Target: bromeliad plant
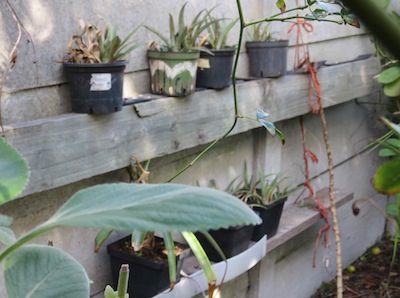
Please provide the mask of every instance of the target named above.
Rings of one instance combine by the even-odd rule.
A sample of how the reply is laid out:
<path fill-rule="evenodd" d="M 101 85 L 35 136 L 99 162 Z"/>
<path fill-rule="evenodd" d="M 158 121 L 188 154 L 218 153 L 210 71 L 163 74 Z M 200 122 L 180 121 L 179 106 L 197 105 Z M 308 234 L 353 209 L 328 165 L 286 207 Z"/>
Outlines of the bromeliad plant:
<path fill-rule="evenodd" d="M 269 27 L 270 23 L 258 23 L 251 27 L 246 31 L 247 33 L 247 41 L 251 42 L 260 41 L 264 42 L 265 41 L 272 41 L 273 39 L 272 34 L 269 30 Z"/>
<path fill-rule="evenodd" d="M 150 26 L 144 25 L 145 28 L 156 35 L 162 42 L 162 44 L 152 41 L 150 42 L 149 49 L 164 52 L 183 52 L 204 51 L 205 48 L 197 45 L 197 40 L 205 29 L 206 30 L 211 24 L 207 20 L 205 10 L 201 10 L 193 19 L 189 24 L 185 24 L 185 10 L 187 3 L 187 1 L 180 10 L 177 23 L 171 13 L 169 16 L 169 36 L 164 35 L 159 31 Z"/>
<path fill-rule="evenodd" d="M 123 84 L 124 72 L 127 62 L 124 58 L 132 51 L 140 46 L 142 43 L 133 43 L 128 40 L 136 33 L 140 26 L 131 31 L 125 39 L 121 40 L 117 33 L 117 28 L 107 21 L 104 30 L 98 28 L 94 25 L 80 20 L 79 24 L 82 30 L 81 35 L 74 35 L 70 40 L 68 48 L 68 53 L 69 57 L 64 61 L 64 67 L 69 77 L 72 111 L 78 113 L 97 114 L 112 113 L 121 110 L 123 105 Z"/>
<path fill-rule="evenodd" d="M 241 224 L 256 224 L 260 221 L 247 206 L 238 200 L 232 200 L 232 196 L 216 190 L 175 184 L 158 184 L 154 185 L 123 183 L 93 186 L 77 192 L 49 219 L 21 237 L 17 240 L 9 227 L 12 219 L 4 215 L 0 216 L 0 241 L 7 245 L 0 253 L 0 261 L 3 265 L 6 290 L 9 298 L 32 297 L 59 297 L 84 298 L 89 297 L 89 279 L 83 267 L 74 259 L 62 250 L 54 247 L 38 245 L 26 245 L 30 240 L 55 228 L 65 226 L 98 228 L 102 229 L 128 231 L 160 231 L 166 234 L 180 230 L 191 247 L 200 246 L 192 231 L 204 230 Z M 21 193 L 28 179 L 28 166 L 16 150 L 0 138 L 0 183 L 1 187 L 0 202 L 4 203 Z M 203 268 L 212 268 L 203 251 L 199 249 L 193 251 Z M 206 272 L 210 284 L 211 296 L 215 285 L 215 275 L 212 269 Z M 70 279 L 65 284 L 65 275 Z M 112 196 L 113 200 L 108 199 Z"/>
<path fill-rule="evenodd" d="M 206 48 L 215 50 L 219 50 L 227 48 L 233 48 L 236 46 L 228 46 L 227 42 L 229 34 L 233 28 L 238 22 L 239 18 L 236 18 L 232 20 L 229 20 L 223 17 L 217 18 L 212 15 L 212 10 L 206 11 L 206 20 L 209 25 L 206 30 L 206 34 L 199 40 L 199 45 Z"/>
<path fill-rule="evenodd" d="M 231 86 L 231 75 L 235 50 L 235 46 L 228 46 L 227 43 L 228 35 L 239 19 L 229 20 L 222 18 L 217 18 L 211 14 L 213 9 L 207 11 L 206 18 L 209 26 L 202 37 L 198 42 L 200 46 L 207 48 L 210 52 L 200 52 L 199 66 L 197 70 L 197 79 L 196 86 L 200 88 L 222 89 Z"/>
<path fill-rule="evenodd" d="M 69 43 L 68 52 L 69 57 L 66 62 L 81 63 L 108 63 L 121 60 L 143 43 L 134 43 L 130 42 L 131 37 L 136 33 L 140 26 L 137 27 L 133 30 L 122 40 L 117 33 L 117 27 L 109 22 L 106 21 L 105 30 L 100 29 L 95 25 L 80 20 L 79 22 L 82 32 L 81 34 L 72 36 Z"/>
<path fill-rule="evenodd" d="M 152 41 L 149 45 L 149 50 L 147 54 L 149 63 L 152 93 L 170 96 L 182 97 L 187 96 L 195 92 L 196 84 L 196 75 L 200 51 L 208 51 L 206 48 L 198 46 L 196 42 L 200 35 L 210 24 L 206 19 L 206 15 L 205 10 L 201 10 L 193 19 L 189 24 L 185 24 L 185 10 L 187 2 L 182 7 L 179 13 L 177 24 L 171 14 L 169 14 L 169 36 L 166 36 L 152 27 L 148 26 L 143 26 L 148 30 L 157 36 L 161 39 L 162 44 Z"/>
<path fill-rule="evenodd" d="M 225 191 L 237 197 L 247 204 L 253 206 L 263 206 L 268 205 L 278 200 L 285 198 L 297 188 L 292 188 L 282 186 L 283 182 L 289 178 L 282 175 L 284 173 L 272 174 L 264 174 L 260 166 L 258 169 L 258 178 L 255 178 L 254 175 L 249 175 L 246 162 L 245 162 L 243 175 L 242 179 L 235 185 L 239 178 L 236 178 L 230 183 Z"/>

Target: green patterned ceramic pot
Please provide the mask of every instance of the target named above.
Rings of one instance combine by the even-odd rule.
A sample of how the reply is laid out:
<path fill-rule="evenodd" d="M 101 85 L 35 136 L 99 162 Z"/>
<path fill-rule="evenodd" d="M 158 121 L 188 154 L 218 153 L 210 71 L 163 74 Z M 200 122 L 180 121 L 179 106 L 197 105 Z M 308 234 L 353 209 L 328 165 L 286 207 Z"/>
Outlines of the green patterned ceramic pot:
<path fill-rule="evenodd" d="M 199 52 L 168 52 L 148 51 L 148 57 L 151 80 L 151 89 L 153 94 L 157 94 L 178 97 L 190 95 L 195 91 L 196 83 L 196 76 L 198 59 L 200 54 Z"/>

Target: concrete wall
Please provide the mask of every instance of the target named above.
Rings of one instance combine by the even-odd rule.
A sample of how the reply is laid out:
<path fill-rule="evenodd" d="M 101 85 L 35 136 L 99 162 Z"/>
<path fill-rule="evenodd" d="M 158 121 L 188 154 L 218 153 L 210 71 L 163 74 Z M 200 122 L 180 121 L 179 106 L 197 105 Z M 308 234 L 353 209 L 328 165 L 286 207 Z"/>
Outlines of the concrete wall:
<path fill-rule="evenodd" d="M 167 12 L 177 13 L 178 8 L 186 1 L 181 0 L 167 1 L 143 0 L 129 1 L 68 1 L 22 0 L 11 4 L 23 26 L 15 68 L 6 76 L 1 97 L 1 117 L 5 125 L 17 124 L 25 121 L 63 114 L 71 112 L 67 81 L 60 62 L 66 54 L 69 37 L 78 31 L 77 20 L 81 18 L 96 23 L 101 23 L 101 17 L 117 23 L 122 37 L 138 24 L 149 24 L 163 31 L 167 29 Z M 287 170 L 297 183 L 304 181 L 299 119 L 295 118 L 276 124 L 286 133 L 287 143 L 283 148 L 278 141 L 267 136 L 264 130 L 258 129 L 233 136 L 223 141 L 182 176 L 178 177 L 174 182 L 207 185 L 210 179 L 216 179 L 222 190 L 234 177 L 242 173 L 245 160 L 251 171 L 260 162 L 268 172 Z M 369 182 L 377 162 L 375 155 L 359 155 L 363 146 L 375 133 L 376 113 L 353 101 L 327 110 L 328 123 L 336 170 L 336 187 L 354 191 L 356 198 L 375 195 Z M 13 228 L 19 236 L 46 219 L 77 190 L 100 183 L 116 181 L 127 181 L 128 177 L 124 168 L 103 175 L 84 180 L 62 187 L 27 196 L 0 207 L 0 212 L 15 217 Z M 364 31 L 347 26 L 313 23 L 314 31 L 303 36 L 310 46 L 311 60 L 333 63 L 351 60 L 362 54 L 373 53 L 373 49 Z M 93 240 L 97 231 L 89 229 L 65 229 L 56 230 L 37 239 L 36 243 L 46 244 L 50 239 L 56 246 L 64 249 L 83 264 L 93 281 L 92 294 L 99 294 L 110 281 L 108 261 L 104 247 L 98 256 L 93 253 Z M 284 261 L 274 256 L 282 254 L 278 247 L 250 274 L 257 275 L 257 279 L 240 279 L 234 283 L 239 285 L 238 294 L 250 297 L 267 297 L 263 294 L 271 290 L 270 297 L 279 297 L 270 286 L 277 283 L 274 278 L 286 278 L 297 259 L 303 258 L 302 253 L 309 255 L 316 230 L 307 231 L 309 244 Z M 357 226 L 358 235 L 362 235 L 369 224 L 374 226 L 366 241 L 361 244 L 356 235 L 343 233 L 346 248 L 345 263 L 355 258 L 383 232 L 383 219 L 371 210 L 362 222 L 352 218 L 347 208 L 340 216 L 349 227 Z M 142 47 L 130 54 L 125 79 L 124 96 L 129 97 L 149 92 L 148 66 L 145 56 L 146 48 Z M 307 137 L 310 148 L 320 157 L 320 162 L 312 167 L 311 174 L 316 177 L 313 182 L 316 189 L 325 188 L 328 183 L 326 172 L 327 164 L 318 115 L 305 115 L 304 120 L 308 130 Z M 152 160 L 150 168 L 152 182 L 161 182 L 168 178 L 196 155 L 203 147 L 195 147 Z M 6 1 L 0 1 L 0 38 L 3 42 L 0 48 L 0 65 L 7 65 L 9 54 L 18 35 L 18 30 Z M 216 11 L 228 17 L 236 17 L 235 1 L 208 1 L 188 0 L 187 17 L 192 16 L 200 9 L 218 4 Z M 260 0 L 241 1 L 247 21 L 277 13 L 275 6 Z M 271 29 L 281 36 L 290 38 L 291 47 L 288 57 L 288 69 L 293 63 L 295 37 L 287 33 L 290 25 L 279 23 L 271 24 Z M 247 76 L 247 59 L 243 48 L 238 75 Z M 307 256 L 304 262 L 294 268 L 308 268 L 317 275 L 326 270 L 322 266 L 312 270 Z M 140 40 L 149 40 L 150 34 L 143 29 L 135 36 Z M 364 101 L 377 101 L 379 94 L 374 94 Z M 6 296 L 0 279 L 0 296 Z M 329 252 L 321 249 L 319 259 Z M 232 44 L 237 41 L 234 33 L 231 38 Z M 360 245 L 356 247 L 351 246 L 357 240 Z M 289 7 L 293 5 L 294 1 L 287 1 Z M 109 241 L 116 239 L 120 235 L 116 234 Z M 225 292 L 226 297 L 237 297 Z M 249 292 L 249 285 L 253 290 Z"/>

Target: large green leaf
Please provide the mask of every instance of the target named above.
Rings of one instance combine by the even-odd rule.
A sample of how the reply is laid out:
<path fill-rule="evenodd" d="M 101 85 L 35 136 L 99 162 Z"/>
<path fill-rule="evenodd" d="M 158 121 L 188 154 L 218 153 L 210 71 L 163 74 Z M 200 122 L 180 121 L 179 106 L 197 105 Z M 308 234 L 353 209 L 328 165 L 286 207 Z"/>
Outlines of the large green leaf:
<path fill-rule="evenodd" d="M 380 192 L 382 193 L 391 195 L 392 194 L 400 193 L 400 158 L 395 158 L 390 160 L 383 163 L 378 169 L 374 176 L 373 183 L 374 187 Z"/>
<path fill-rule="evenodd" d="M 378 78 L 378 80 L 380 83 L 387 84 L 393 82 L 398 79 L 400 78 L 400 67 L 396 66 L 388 68 L 386 70 L 382 71 Z"/>
<path fill-rule="evenodd" d="M 54 297 L 73 298 L 88 298 L 90 293 L 88 277 L 84 269 L 78 262 L 61 250 L 53 247 L 32 245 L 30 246 L 25 246 L 17 250 L 6 259 L 4 265 L 4 274 L 8 296 L 14 298 L 23 298 L 27 297 L 34 298 Z"/>
<path fill-rule="evenodd" d="M 389 97 L 396 97 L 400 96 L 400 78 L 390 83 L 386 84 L 385 85 L 383 90 L 384 90 L 385 95 L 386 95 Z"/>
<path fill-rule="evenodd" d="M 203 188 L 185 185 L 173 184 L 145 184 L 118 183 L 94 186 L 78 192 L 51 218 L 45 223 L 43 227 L 52 227 L 61 225 L 70 226 L 78 226 L 130 231 L 134 230 L 141 231 L 158 231 L 162 232 L 183 231 L 206 231 L 210 229 L 240 225 L 258 224 L 262 222 L 248 206 L 233 196 L 221 191 L 208 188 Z"/>
<path fill-rule="evenodd" d="M 3 137 L 0 137 L 0 205 L 7 201 L 13 198 L 22 192 L 29 178 L 29 169 L 27 164 L 21 155 L 17 151 L 17 150 L 6 142 Z"/>

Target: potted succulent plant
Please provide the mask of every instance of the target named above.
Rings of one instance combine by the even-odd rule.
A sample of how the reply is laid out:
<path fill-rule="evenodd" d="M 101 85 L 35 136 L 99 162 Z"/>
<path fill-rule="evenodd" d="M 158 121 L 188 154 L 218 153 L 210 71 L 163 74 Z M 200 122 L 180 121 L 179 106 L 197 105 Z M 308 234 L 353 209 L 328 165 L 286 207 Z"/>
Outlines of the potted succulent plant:
<path fill-rule="evenodd" d="M 210 260 L 216 262 L 223 260 L 223 257 L 230 258 L 244 251 L 249 247 L 254 228 L 254 225 L 240 225 L 238 226 L 234 226 L 227 228 L 223 228 L 207 231 L 208 236 L 200 232 L 196 233 L 197 237 L 207 254 Z M 232 187 L 237 178 L 235 178 L 226 189 L 225 192 L 236 195 Z M 210 183 L 212 188 L 218 189 L 215 181 L 211 179 Z M 213 241 L 215 241 L 218 247 L 215 246 L 211 240 L 210 242 L 209 236 L 211 236 Z"/>
<path fill-rule="evenodd" d="M 227 20 L 223 18 L 218 19 L 211 14 L 211 11 L 207 11 L 207 22 L 211 25 L 207 28 L 206 35 L 200 39 L 200 45 L 205 47 L 211 52 L 201 52 L 197 73 L 196 87 L 203 88 L 222 89 L 231 85 L 231 74 L 235 50 L 235 46 L 227 46 L 227 39 L 230 32 L 239 19 Z"/>
<path fill-rule="evenodd" d="M 288 40 L 276 40 L 273 38 L 271 33 L 268 29 L 269 23 L 260 23 L 253 26 L 251 31 L 247 31 L 248 35 L 248 40 L 246 43 L 247 52 L 249 60 L 249 72 L 251 77 L 279 77 L 285 75 L 286 71 L 287 60 Z"/>
<path fill-rule="evenodd" d="M 164 238 L 154 236 L 154 232 L 133 231 L 131 234 L 108 245 L 107 250 L 110 260 L 112 277 L 114 286 L 118 285 L 118 276 L 121 265 L 128 264 L 131 270 L 128 280 L 127 292 L 132 297 L 151 297 L 163 291 L 169 287 L 171 282 L 175 282 L 179 281 L 180 274 L 179 273 L 185 259 L 189 254 L 190 250 L 187 245 L 174 242 L 170 234 L 163 234 Z M 129 172 L 131 182 L 144 184 L 148 183 L 150 173 L 148 169 L 150 162 L 148 162 L 143 167 L 136 158 L 132 157 Z M 95 240 L 96 251 L 112 231 L 109 230 L 101 230 Z M 170 272 L 171 261 L 176 258 L 176 270 Z M 170 279 L 170 274 L 174 276 Z"/>
<path fill-rule="evenodd" d="M 194 233 L 200 242 L 210 261 L 217 262 L 221 262 L 224 258 L 229 258 L 234 256 L 248 249 L 250 244 L 251 238 L 253 234 L 254 226 L 252 225 L 242 225 L 226 228 L 221 228 L 216 230 L 212 230 L 206 231 L 213 239 L 216 243 L 223 254 L 222 256 L 218 249 L 214 245 L 205 235 L 200 232 Z"/>
<path fill-rule="evenodd" d="M 258 173 L 259 177 L 257 180 L 247 175 L 247 168 L 245 164 L 244 176 L 243 181 L 233 190 L 229 190 L 232 194 L 239 198 L 250 206 L 262 220 L 261 224 L 254 227 L 253 234 L 251 238 L 252 241 L 259 241 L 265 234 L 269 238 L 273 237 L 277 232 L 283 208 L 288 196 L 296 188 L 291 188 L 287 187 L 283 188 L 281 183 L 289 177 L 283 177 L 283 173 L 265 175 L 259 168 Z"/>
<path fill-rule="evenodd" d="M 82 30 L 81 34 L 72 36 L 69 43 L 68 52 L 68 57 L 63 64 L 69 78 L 72 107 L 72 111 L 78 113 L 98 114 L 114 112 L 122 109 L 123 101 L 122 95 L 124 70 L 127 64 L 125 56 L 141 45 L 138 43 L 132 44 L 129 40 L 139 27 L 130 32 L 125 39 L 121 40 L 117 33 L 117 28 L 107 21 L 104 30 L 98 28 L 94 25 L 80 20 L 79 24 Z"/>
<path fill-rule="evenodd" d="M 107 251 L 110 258 L 112 276 L 114 285 L 118 285 L 118 278 L 121 265 L 128 264 L 131 270 L 128 280 L 128 284 L 127 291 L 130 297 L 152 297 L 164 291 L 170 286 L 170 282 L 168 258 L 165 239 L 156 237 L 151 233 L 137 251 L 132 243 L 132 239 L 131 235 L 123 238 L 107 246 Z M 174 242 L 173 247 L 173 251 L 176 256 L 176 282 L 179 281 L 180 273 L 184 261 L 191 251 L 186 245 Z"/>
<path fill-rule="evenodd" d="M 162 233 L 162 237 L 156 237 L 154 231 L 142 231 L 134 230 L 131 234 L 108 245 L 107 250 L 110 259 L 111 269 L 114 287 L 118 285 L 118 276 L 121 265 L 128 264 L 131 269 L 131 273 L 128 280 L 127 292 L 132 297 L 152 297 L 164 291 L 170 286 L 172 290 L 174 284 L 180 280 L 180 271 L 186 258 L 192 249 L 197 258 L 196 252 L 202 249 L 189 241 L 184 237 L 190 245 L 174 242 L 171 233 Z M 148 162 L 143 167 L 136 158 L 132 157 L 130 166 L 128 170 L 131 182 L 134 183 L 147 184 L 149 179 L 150 171 L 148 170 L 150 162 Z M 104 229 L 97 234 L 95 241 L 95 251 L 98 252 L 99 248 L 112 232 L 112 230 Z M 202 262 L 210 262 L 201 258 Z M 204 268 L 205 272 L 211 268 Z"/>
<path fill-rule="evenodd" d="M 195 90 L 197 65 L 200 52 L 206 49 L 196 45 L 196 40 L 200 35 L 209 25 L 205 18 L 205 10 L 200 11 L 193 19 L 190 24 L 185 24 L 185 10 L 187 3 L 185 3 L 180 10 L 178 20 L 178 24 L 176 27 L 174 17 L 169 13 L 169 36 L 165 36 L 160 32 L 152 27 L 148 26 L 143 26 L 148 30 L 157 35 L 163 44 L 161 45 L 153 41 L 149 45 L 149 49 L 147 53 L 149 63 L 151 84 L 151 93 L 172 96 L 186 96 L 192 94 Z"/>

